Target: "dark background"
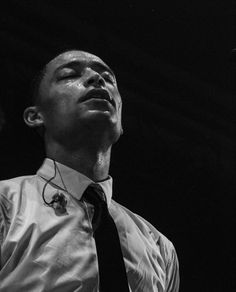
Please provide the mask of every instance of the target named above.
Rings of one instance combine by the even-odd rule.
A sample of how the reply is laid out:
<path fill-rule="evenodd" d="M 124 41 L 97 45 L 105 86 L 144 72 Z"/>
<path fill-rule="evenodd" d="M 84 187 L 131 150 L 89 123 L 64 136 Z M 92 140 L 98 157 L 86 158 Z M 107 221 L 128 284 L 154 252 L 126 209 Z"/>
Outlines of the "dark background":
<path fill-rule="evenodd" d="M 124 134 L 119 142 L 114 146 L 111 167 L 111 173 L 114 179 L 114 198 L 132 210 L 146 218 L 172 241 L 176 247 L 180 263 L 181 281 L 181 291 L 235 291 L 234 281 L 235 267 L 234 213 L 235 151 L 235 60 L 230 51 L 236 46 L 233 20 L 235 13 L 230 1 L 199 0 L 195 1 L 72 1 L 17 1 L 7 0 L 1 10 L 1 59 L 0 118 L 5 123 L 0 123 L 0 142 L 1 146 L 0 163 L 0 179 L 35 173 L 44 158 L 43 145 L 37 134 L 23 124 L 22 113 L 29 95 L 29 85 L 34 73 L 58 51 L 65 48 L 79 48 L 96 54 L 109 64 L 116 73 L 121 94 L 123 98 L 123 120 Z"/>

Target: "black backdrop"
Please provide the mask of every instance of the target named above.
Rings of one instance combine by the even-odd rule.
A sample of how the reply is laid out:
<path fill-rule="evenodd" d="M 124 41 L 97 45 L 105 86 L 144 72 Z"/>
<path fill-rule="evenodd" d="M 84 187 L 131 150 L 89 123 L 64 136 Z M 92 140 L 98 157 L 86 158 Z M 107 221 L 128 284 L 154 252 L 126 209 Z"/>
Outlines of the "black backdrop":
<path fill-rule="evenodd" d="M 7 0 L 1 10 L 1 82 L 0 119 L 6 122 L 0 124 L 0 142 L 1 146 L 0 159 L 0 179 L 34 173 L 41 163 L 44 157 L 43 145 L 38 136 L 23 124 L 22 113 L 29 95 L 28 89 L 31 78 L 38 68 L 59 50 L 63 48 L 77 48 L 86 50 L 98 55 L 110 65 L 116 73 L 121 94 L 123 98 L 123 118 L 124 134 L 120 140 L 113 148 L 111 171 L 114 181 L 114 198 L 118 201 L 146 218 L 170 239 L 174 242 L 180 262 L 181 282 L 181 291 L 234 291 L 234 262 L 235 258 L 234 207 L 235 154 L 234 131 L 235 97 L 234 78 L 235 64 L 231 55 L 231 49 L 235 46 L 233 18 L 234 12 L 230 2 L 209 0 L 189 1 L 146 1 L 142 3 L 138 1 L 41 1 L 19 1 Z"/>

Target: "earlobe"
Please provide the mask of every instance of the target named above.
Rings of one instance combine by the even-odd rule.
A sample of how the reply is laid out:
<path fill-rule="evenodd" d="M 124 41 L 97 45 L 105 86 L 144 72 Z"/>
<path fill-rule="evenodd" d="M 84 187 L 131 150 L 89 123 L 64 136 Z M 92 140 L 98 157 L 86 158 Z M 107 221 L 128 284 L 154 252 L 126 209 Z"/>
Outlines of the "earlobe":
<path fill-rule="evenodd" d="M 30 127 L 39 127 L 43 125 L 44 124 L 43 119 L 41 114 L 36 106 L 33 106 L 26 108 L 23 114 L 23 117 L 26 124 Z"/>

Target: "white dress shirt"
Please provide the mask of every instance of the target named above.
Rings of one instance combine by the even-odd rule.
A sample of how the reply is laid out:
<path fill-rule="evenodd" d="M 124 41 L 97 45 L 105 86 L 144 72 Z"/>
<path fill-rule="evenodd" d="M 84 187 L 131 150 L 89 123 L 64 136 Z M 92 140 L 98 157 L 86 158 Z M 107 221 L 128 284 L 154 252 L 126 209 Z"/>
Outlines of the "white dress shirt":
<path fill-rule="evenodd" d="M 43 291 L 58 292 L 98 292 L 98 267 L 95 242 L 91 222 L 93 214 L 93 207 L 81 200 L 83 193 L 89 184 L 94 182 L 82 174 L 68 167 L 50 159 L 46 159 L 36 175 L 18 177 L 0 182 L 0 292 L 39 292 Z M 99 183 L 105 194 L 109 210 L 114 220 L 118 230 L 123 255 L 129 283 L 130 291 L 134 292 L 177 292 L 179 285 L 178 259 L 173 245 L 169 240 L 139 215 L 135 214 L 112 199 L 112 178 L 110 177 L 106 180 Z M 52 208 L 45 204 L 42 197 L 43 193 L 46 201 L 50 202 L 55 194 L 63 194 L 67 201 L 66 212 L 58 213 Z"/>

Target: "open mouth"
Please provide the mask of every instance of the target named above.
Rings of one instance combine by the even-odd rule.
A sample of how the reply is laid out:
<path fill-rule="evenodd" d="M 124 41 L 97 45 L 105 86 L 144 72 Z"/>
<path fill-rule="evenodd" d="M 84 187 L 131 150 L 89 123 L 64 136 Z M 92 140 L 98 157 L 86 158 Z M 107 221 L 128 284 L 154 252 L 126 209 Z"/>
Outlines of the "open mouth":
<path fill-rule="evenodd" d="M 92 99 L 101 99 L 106 100 L 114 106 L 114 103 L 112 99 L 107 91 L 103 89 L 93 89 L 89 91 L 81 100 L 82 101 L 86 101 Z"/>

